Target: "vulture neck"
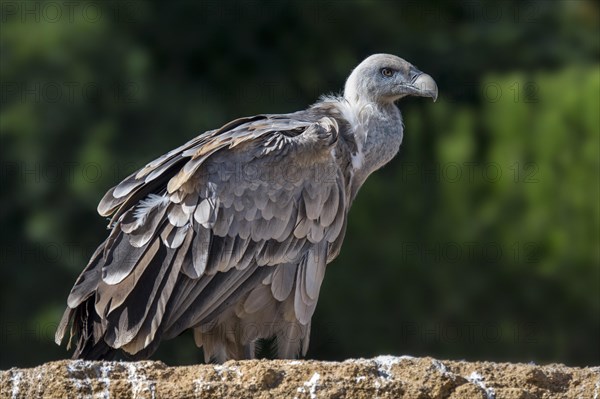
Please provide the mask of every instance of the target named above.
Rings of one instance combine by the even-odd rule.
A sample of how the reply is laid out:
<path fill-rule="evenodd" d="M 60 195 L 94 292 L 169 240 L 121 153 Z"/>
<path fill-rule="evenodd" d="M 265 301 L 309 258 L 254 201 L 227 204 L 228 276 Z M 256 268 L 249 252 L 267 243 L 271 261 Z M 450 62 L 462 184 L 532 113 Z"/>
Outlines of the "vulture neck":
<path fill-rule="evenodd" d="M 389 162 L 398 152 L 403 136 L 403 125 L 400 111 L 394 103 L 388 103 L 384 104 L 357 100 L 353 101 L 346 99 L 349 110 L 343 113 L 349 116 L 349 121 L 353 127 L 358 149 L 357 154 L 352 154 L 352 164 L 356 189 L 361 186 L 369 175 Z"/>

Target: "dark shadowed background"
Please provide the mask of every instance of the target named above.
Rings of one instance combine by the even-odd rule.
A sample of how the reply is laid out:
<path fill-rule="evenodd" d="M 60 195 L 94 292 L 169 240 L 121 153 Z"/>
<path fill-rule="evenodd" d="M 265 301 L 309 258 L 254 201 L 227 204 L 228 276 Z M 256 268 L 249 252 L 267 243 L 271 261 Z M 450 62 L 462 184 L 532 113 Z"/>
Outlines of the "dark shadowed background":
<path fill-rule="evenodd" d="M 600 361 L 600 154 L 600 59 L 599 9 L 597 1 L 366 1 L 233 1 L 67 1 L 1 1 L 1 20 L 1 193 L 0 367 L 29 366 L 71 355 L 53 343 L 53 333 L 62 313 L 69 290 L 95 248 L 106 235 L 106 220 L 96 215 L 96 205 L 105 191 L 137 168 L 200 133 L 240 116 L 300 110 L 324 93 L 339 92 L 354 65 L 373 52 L 389 52 L 405 58 L 436 79 L 441 96 L 437 104 L 422 98 L 408 98 L 399 104 L 405 118 L 405 137 L 399 156 L 366 183 L 352 209 L 342 254 L 328 269 L 314 321 L 309 358 L 332 360 L 382 354 L 430 355 L 438 358 L 598 365 Z M 203 357 L 188 333 L 163 345 L 153 358 L 172 364 L 198 363 Z"/>

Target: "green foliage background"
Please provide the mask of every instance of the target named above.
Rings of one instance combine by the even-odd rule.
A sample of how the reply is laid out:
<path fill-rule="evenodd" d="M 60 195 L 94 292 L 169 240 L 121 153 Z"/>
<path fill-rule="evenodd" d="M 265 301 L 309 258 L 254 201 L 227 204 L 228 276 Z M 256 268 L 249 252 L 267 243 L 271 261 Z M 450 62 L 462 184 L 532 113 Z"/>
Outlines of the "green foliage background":
<path fill-rule="evenodd" d="M 314 320 L 309 358 L 330 359 L 388 354 L 428 355 L 443 358 L 598 365 L 600 361 L 600 154 L 599 3 L 592 1 L 394 1 L 198 1 L 59 2 L 1 1 L 1 189 L 0 368 L 30 366 L 69 355 L 51 340 L 73 281 L 107 231 L 94 208 L 105 191 L 135 169 L 195 135 L 243 115 L 296 111 L 315 101 L 320 94 L 340 91 L 350 70 L 364 57 L 378 51 L 401 55 L 437 79 L 441 95 L 438 104 L 411 98 L 399 103 L 405 118 L 405 138 L 398 158 L 368 180 L 351 211 L 347 237 L 340 257 L 329 267 Z M 164 344 L 155 357 L 173 365 L 200 362 L 201 356 L 188 334 Z"/>

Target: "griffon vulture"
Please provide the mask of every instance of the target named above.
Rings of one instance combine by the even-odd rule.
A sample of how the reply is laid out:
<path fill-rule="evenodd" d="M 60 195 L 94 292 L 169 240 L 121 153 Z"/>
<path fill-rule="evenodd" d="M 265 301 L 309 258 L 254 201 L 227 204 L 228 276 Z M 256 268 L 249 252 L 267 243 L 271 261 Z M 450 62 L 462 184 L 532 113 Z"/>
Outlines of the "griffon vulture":
<path fill-rule="evenodd" d="M 398 152 L 403 136 L 403 122 L 395 101 L 409 95 L 437 98 L 438 90 L 433 79 L 399 57 L 383 54 L 369 56 L 354 69 L 346 81 L 343 96 L 326 96 L 305 110 L 287 114 L 266 114 L 237 119 L 195 138 L 151 162 L 108 191 L 97 208 L 101 216 L 111 216 L 108 238 L 98 247 L 69 294 L 65 313 L 55 334 L 58 345 L 69 328 L 70 340 L 76 339 L 75 359 L 112 359 L 118 352 L 131 359 L 147 359 L 163 340 L 170 339 L 192 328 L 196 345 L 203 348 L 206 361 L 221 361 L 254 357 L 257 340 L 274 337 L 279 358 L 292 358 L 307 352 L 311 321 L 327 265 L 338 255 L 343 241 L 349 209 L 365 178 L 391 160 Z"/>

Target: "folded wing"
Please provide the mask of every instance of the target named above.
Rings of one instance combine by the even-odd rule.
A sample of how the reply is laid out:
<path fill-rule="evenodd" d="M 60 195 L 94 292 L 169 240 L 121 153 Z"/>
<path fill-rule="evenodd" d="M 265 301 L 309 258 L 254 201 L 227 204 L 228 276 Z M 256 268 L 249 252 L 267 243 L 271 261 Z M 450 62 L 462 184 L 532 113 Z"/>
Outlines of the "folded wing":
<path fill-rule="evenodd" d="M 73 321 L 70 334 L 79 337 L 75 357 L 102 357 L 108 351 L 119 349 L 138 357 L 147 357 L 155 350 L 160 339 L 174 337 L 189 328 L 196 328 L 196 343 L 205 346 L 205 352 L 217 351 L 215 338 L 201 333 L 221 323 L 263 320 L 269 316 L 288 318 L 307 330 L 315 307 L 331 246 L 339 247 L 344 228 L 347 209 L 346 182 L 333 150 L 338 142 L 340 128 L 336 118 L 293 114 L 294 116 L 259 116 L 240 119 L 198 137 L 148 164 L 109 191 L 97 207 L 101 215 L 112 216 L 109 237 L 97 250 L 70 293 L 66 310 L 56 335 L 57 342 L 61 341 L 69 322 Z M 271 330 L 236 338 L 238 347 L 228 350 L 228 356 L 240 356 L 239 343 L 246 344 L 266 333 L 278 333 Z M 292 355 L 293 349 L 280 353 L 285 356 Z"/>

